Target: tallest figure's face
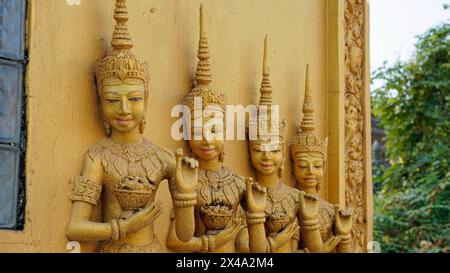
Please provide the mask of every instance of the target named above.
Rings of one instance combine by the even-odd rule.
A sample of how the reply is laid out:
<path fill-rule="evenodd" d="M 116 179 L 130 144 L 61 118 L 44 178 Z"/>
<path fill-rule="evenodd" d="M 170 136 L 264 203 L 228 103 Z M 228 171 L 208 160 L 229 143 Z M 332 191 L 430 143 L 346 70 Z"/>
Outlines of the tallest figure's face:
<path fill-rule="evenodd" d="M 111 126 L 113 130 L 120 132 L 128 132 L 137 128 L 144 117 L 145 111 L 145 89 L 144 84 L 132 84 L 120 83 L 116 84 L 112 81 L 105 83 L 102 88 L 101 97 L 101 107 L 104 120 Z"/>

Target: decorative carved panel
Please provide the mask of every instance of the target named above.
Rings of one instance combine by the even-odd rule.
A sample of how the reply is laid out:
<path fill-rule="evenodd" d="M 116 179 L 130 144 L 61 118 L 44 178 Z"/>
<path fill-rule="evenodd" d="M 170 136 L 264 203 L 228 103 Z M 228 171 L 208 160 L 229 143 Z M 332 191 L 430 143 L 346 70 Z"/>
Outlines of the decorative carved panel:
<path fill-rule="evenodd" d="M 367 211 L 365 195 L 366 189 L 364 158 L 364 85 L 365 47 L 364 43 L 365 39 L 365 2 L 362 0 L 345 0 L 345 21 L 344 25 L 345 31 L 345 179 L 346 183 L 345 192 L 345 196 L 346 206 L 353 209 L 353 248 L 355 252 L 363 252 L 365 249 L 367 217 Z"/>

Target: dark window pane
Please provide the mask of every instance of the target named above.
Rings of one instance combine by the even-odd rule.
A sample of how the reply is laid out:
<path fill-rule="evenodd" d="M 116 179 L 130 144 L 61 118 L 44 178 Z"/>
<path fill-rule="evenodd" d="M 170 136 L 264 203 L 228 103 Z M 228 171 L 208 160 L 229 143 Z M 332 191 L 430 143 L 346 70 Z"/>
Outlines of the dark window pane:
<path fill-rule="evenodd" d="M 18 149 L 13 147 L 4 145 L 0 145 L 0 215 L 0 227 L 5 228 L 13 228 L 16 224 L 17 195 L 17 189 L 19 174 L 19 153 Z"/>
<path fill-rule="evenodd" d="M 25 27 L 24 28 L 25 9 L 25 0 L 0 0 L 0 56 L 17 60 L 22 60 L 24 57 L 24 33 Z"/>
<path fill-rule="evenodd" d="M 20 139 L 20 133 L 21 125 L 20 127 L 21 111 L 22 89 L 22 68 L 20 64 L 0 60 L 0 142 L 13 143 L 18 143 Z"/>

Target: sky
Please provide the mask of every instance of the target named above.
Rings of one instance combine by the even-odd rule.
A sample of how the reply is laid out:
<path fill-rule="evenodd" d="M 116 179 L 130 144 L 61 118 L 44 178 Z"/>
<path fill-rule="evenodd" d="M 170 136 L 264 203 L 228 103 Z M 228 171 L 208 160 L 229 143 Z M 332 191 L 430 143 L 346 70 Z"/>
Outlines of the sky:
<path fill-rule="evenodd" d="M 414 52 L 414 45 L 417 40 L 416 36 L 423 33 L 429 28 L 442 22 L 450 22 L 450 9 L 444 10 L 442 5 L 450 4 L 450 0 L 370 0 L 370 13 L 371 69 L 372 71 L 381 66 L 384 61 L 392 62 L 398 59 L 405 61 L 409 59 Z"/>

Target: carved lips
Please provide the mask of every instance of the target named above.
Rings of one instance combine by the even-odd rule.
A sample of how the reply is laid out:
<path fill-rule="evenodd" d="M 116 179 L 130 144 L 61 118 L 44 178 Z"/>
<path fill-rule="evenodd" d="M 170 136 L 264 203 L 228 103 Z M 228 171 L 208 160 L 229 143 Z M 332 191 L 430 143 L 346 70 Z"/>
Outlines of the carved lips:
<path fill-rule="evenodd" d="M 273 163 L 259 163 L 259 165 L 260 165 L 262 169 L 266 169 L 267 170 L 271 169 L 274 165 Z"/>
<path fill-rule="evenodd" d="M 204 146 L 200 147 L 201 152 L 206 155 L 208 155 L 212 154 L 215 150 L 215 149 L 216 148 L 207 146 Z"/>
<path fill-rule="evenodd" d="M 119 124 L 121 126 L 126 127 L 131 123 L 133 119 L 130 117 L 116 117 L 115 119 L 118 125 Z"/>
<path fill-rule="evenodd" d="M 316 184 L 318 180 L 317 179 L 316 177 L 303 177 L 303 181 L 307 184 L 312 185 Z"/>

